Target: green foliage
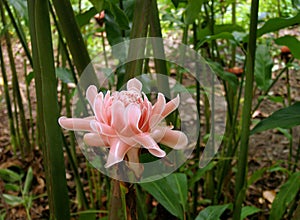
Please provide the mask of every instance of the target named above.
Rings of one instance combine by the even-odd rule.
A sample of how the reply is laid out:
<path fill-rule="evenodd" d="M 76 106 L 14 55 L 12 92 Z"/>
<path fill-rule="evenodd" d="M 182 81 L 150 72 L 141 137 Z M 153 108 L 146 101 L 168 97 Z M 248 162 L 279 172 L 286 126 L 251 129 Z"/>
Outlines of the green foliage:
<path fill-rule="evenodd" d="M 291 106 L 281 109 L 275 112 L 270 116 L 267 118 L 261 121 L 251 130 L 251 134 L 255 134 L 255 133 L 264 131 L 269 129 L 273 129 L 278 127 L 283 128 L 291 128 L 295 126 L 300 125 L 300 113 L 299 115 L 300 109 L 300 102 L 297 102 Z"/>
<path fill-rule="evenodd" d="M 256 50 L 255 65 L 255 71 L 254 73 L 257 86 L 262 90 L 266 91 L 269 87 L 271 83 L 273 60 L 270 54 L 270 49 L 268 46 L 264 45 L 258 45 Z"/>
<path fill-rule="evenodd" d="M 256 207 L 252 206 L 245 206 L 242 208 L 241 215 L 241 220 L 243 220 L 247 217 L 254 214 L 262 211 L 262 210 Z"/>
<path fill-rule="evenodd" d="M 282 219 L 285 212 L 293 200 L 294 200 L 300 189 L 300 172 L 297 172 L 291 175 L 286 183 L 282 185 L 279 192 L 276 196 L 274 202 L 273 202 L 269 218 L 269 220 L 278 220 Z"/>
<path fill-rule="evenodd" d="M 225 211 L 226 209 L 231 208 L 229 207 L 233 205 L 231 204 L 226 204 L 222 205 L 217 205 L 209 206 L 203 210 L 199 213 L 195 220 L 219 220 L 221 216 Z"/>
<path fill-rule="evenodd" d="M 283 45 L 287 46 L 290 50 L 292 54 L 295 58 L 300 60 L 300 49 L 299 51 L 300 46 L 300 42 L 296 37 L 288 35 L 275 39 L 275 43 L 279 45 Z"/>
<path fill-rule="evenodd" d="M 173 173 L 165 178 L 151 182 L 144 183 L 140 183 L 141 187 L 149 193 L 162 205 L 172 214 L 180 219 L 184 219 L 184 212 L 187 200 L 187 180 L 185 174 Z"/>
<path fill-rule="evenodd" d="M 188 24 L 192 24 L 199 15 L 202 6 L 204 2 L 204 0 L 190 0 L 188 4 L 186 9 L 185 18 L 185 23 Z"/>

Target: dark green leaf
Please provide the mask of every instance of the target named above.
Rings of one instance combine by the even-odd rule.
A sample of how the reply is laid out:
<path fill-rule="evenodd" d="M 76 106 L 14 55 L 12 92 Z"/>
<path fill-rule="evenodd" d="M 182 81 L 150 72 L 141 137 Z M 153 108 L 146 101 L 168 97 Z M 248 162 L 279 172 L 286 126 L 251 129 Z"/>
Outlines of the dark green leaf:
<path fill-rule="evenodd" d="M 31 82 L 34 77 L 34 73 L 32 70 L 26 77 L 26 81 L 27 85 L 30 85 Z"/>
<path fill-rule="evenodd" d="M 255 73 L 254 71 L 256 83 L 258 87 L 262 90 L 266 91 L 271 83 L 271 77 L 273 64 L 273 60 L 270 54 L 270 48 L 265 45 L 258 45 L 256 50 L 255 65 Z"/>
<path fill-rule="evenodd" d="M 205 0 L 190 0 L 188 4 L 186 10 L 185 15 L 185 23 L 188 24 L 192 24 L 195 20 L 199 14 L 199 13 L 201 10 L 202 5 L 204 1 Z"/>
<path fill-rule="evenodd" d="M 65 68 L 59 67 L 55 69 L 56 73 L 56 77 L 59 78 L 62 82 L 67 83 L 74 83 L 74 79 L 72 74 L 70 70 L 69 70 Z"/>
<path fill-rule="evenodd" d="M 14 206 L 16 206 L 22 204 L 24 202 L 22 198 L 17 196 L 7 194 L 3 194 L 4 201 L 9 205 Z"/>
<path fill-rule="evenodd" d="M 79 220 L 96 220 L 96 213 L 91 212 L 90 214 L 88 211 L 84 213 L 81 213 L 79 216 Z"/>
<path fill-rule="evenodd" d="M 300 102 L 297 102 L 291 106 L 281 109 L 273 113 L 272 115 L 265 119 L 259 122 L 251 131 L 251 135 L 256 133 L 270 129 L 273 129 L 278 127 L 285 128 L 291 128 L 295 126 L 300 125 Z"/>
<path fill-rule="evenodd" d="M 300 59 L 300 49 L 299 51 L 300 46 L 300 42 L 297 38 L 293 36 L 287 35 L 288 36 L 284 36 L 277 39 L 275 39 L 275 43 L 279 45 L 283 45 L 287 46 L 290 50 L 292 54 L 296 59 Z"/>
<path fill-rule="evenodd" d="M 83 27 L 85 25 L 89 24 L 90 21 L 92 17 L 93 17 L 99 12 L 94 8 L 96 7 L 93 7 L 81 14 L 76 15 L 76 20 L 79 26 L 79 27 Z"/>
<path fill-rule="evenodd" d="M 228 32 L 221 32 L 221 33 L 214 35 L 208 36 L 201 41 L 197 44 L 197 49 L 199 49 L 204 43 L 212 41 L 212 40 L 223 39 L 234 41 L 235 41 L 235 39 L 232 33 Z"/>
<path fill-rule="evenodd" d="M 95 8 L 99 14 L 103 9 L 105 0 L 89 0 Z"/>
<path fill-rule="evenodd" d="M 105 19 L 105 30 L 107 34 L 107 38 L 109 42 L 110 45 L 112 46 L 119 43 L 123 41 L 123 39 L 121 31 L 118 25 L 111 14 L 107 13 L 106 12 Z"/>
<path fill-rule="evenodd" d="M 258 28 L 257 35 L 258 37 L 263 35 L 264 34 L 277 31 L 283 28 L 289 27 L 290 26 L 295 25 L 300 23 L 300 11 L 296 16 L 289 18 L 277 18 L 269 19 L 259 30 Z"/>
<path fill-rule="evenodd" d="M 7 169 L 0 169 L 0 179 L 1 179 L 8 182 L 13 182 L 20 181 L 22 177 L 23 176 L 11 170 Z"/>
<path fill-rule="evenodd" d="M 219 205 L 209 206 L 203 210 L 199 213 L 195 220 L 216 220 L 220 219 L 221 216 L 224 212 L 231 204 L 225 204 L 223 205 Z"/>
<path fill-rule="evenodd" d="M 203 168 L 201 168 L 197 169 L 196 173 L 189 179 L 189 188 L 192 188 L 194 186 L 195 182 L 199 181 L 207 171 L 211 170 L 216 164 L 215 162 L 212 162 L 210 163 L 206 166 Z"/>
<path fill-rule="evenodd" d="M 31 167 L 28 168 L 30 169 L 28 169 L 24 185 L 23 192 L 21 192 L 25 195 L 28 194 L 30 189 L 33 178 L 33 172 Z"/>
<path fill-rule="evenodd" d="M 254 214 L 259 212 L 262 211 L 262 210 L 256 207 L 252 206 L 246 206 L 242 208 L 241 212 L 241 216 L 240 220 L 244 220 L 247 217 Z"/>
<path fill-rule="evenodd" d="M 10 183 L 6 183 L 5 186 L 5 190 L 9 191 L 13 191 L 17 192 L 20 191 L 20 186 L 15 184 Z"/>
<path fill-rule="evenodd" d="M 300 189 L 300 172 L 296 172 L 290 176 L 287 182 L 281 187 L 279 192 L 276 196 L 271 209 L 270 213 L 269 220 L 281 220 L 287 208 L 294 199 L 298 193 Z"/>
<path fill-rule="evenodd" d="M 188 196 L 187 178 L 186 174 L 180 173 L 173 173 L 173 174 L 166 177 L 166 179 L 169 185 L 178 196 L 178 197 L 183 208 L 185 210 L 186 205 Z"/>
<path fill-rule="evenodd" d="M 129 26 L 129 20 L 127 16 L 124 12 L 124 11 L 120 9 L 117 5 L 109 1 L 111 13 L 112 13 L 115 19 L 115 20 L 119 26 L 121 30 L 126 30 L 130 29 Z"/>
<path fill-rule="evenodd" d="M 183 210 L 182 210 L 180 201 L 177 195 L 171 187 L 166 179 L 167 178 L 163 178 L 152 182 L 142 183 L 140 183 L 141 187 L 149 193 L 163 206 L 173 215 L 182 219 L 183 217 Z"/>

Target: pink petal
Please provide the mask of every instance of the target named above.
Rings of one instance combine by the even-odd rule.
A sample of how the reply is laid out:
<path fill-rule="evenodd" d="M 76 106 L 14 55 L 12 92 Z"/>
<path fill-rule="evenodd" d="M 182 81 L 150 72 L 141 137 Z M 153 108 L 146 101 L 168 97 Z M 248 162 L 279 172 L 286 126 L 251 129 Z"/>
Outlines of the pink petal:
<path fill-rule="evenodd" d="M 86 92 L 86 97 L 89 102 L 89 103 L 93 108 L 94 102 L 94 101 L 98 93 L 97 91 L 97 87 L 93 85 L 92 85 L 90 86 L 89 86 Z"/>
<path fill-rule="evenodd" d="M 106 135 L 104 136 L 112 137 L 116 136 L 116 133 L 114 129 L 107 125 L 103 123 L 101 123 L 95 120 L 94 120 L 90 122 L 90 126 L 92 129 L 92 131 L 96 132 L 101 135 Z"/>
<path fill-rule="evenodd" d="M 126 136 L 136 134 L 141 132 L 141 131 L 138 126 L 139 126 L 139 122 L 141 115 L 141 111 L 139 107 L 135 104 L 129 104 L 126 108 L 125 113 L 127 122 L 127 126 L 126 130 L 122 131 L 122 135 L 123 134 Z M 126 135 L 126 131 L 127 133 L 129 135 Z"/>
<path fill-rule="evenodd" d="M 142 83 L 138 80 L 135 78 L 132 79 L 127 82 L 127 89 L 128 91 L 132 91 L 141 92 L 142 88 Z"/>
<path fill-rule="evenodd" d="M 104 122 L 103 111 L 103 93 L 99 93 L 96 97 L 94 101 L 93 107 L 94 111 L 97 121 L 102 122 Z"/>
<path fill-rule="evenodd" d="M 124 104 L 120 101 L 115 101 L 112 105 L 111 107 L 112 115 L 111 127 L 117 131 L 117 132 L 121 132 L 125 127 L 126 126 L 124 118 L 125 112 L 125 108 Z"/>
<path fill-rule="evenodd" d="M 117 163 L 121 162 L 124 159 L 125 155 L 129 149 L 133 148 L 132 147 L 126 144 L 120 140 L 116 138 L 115 138 L 111 140 L 110 145 L 111 146 L 110 149 L 107 161 L 105 165 L 105 168 L 108 168 L 112 166 Z"/>
<path fill-rule="evenodd" d="M 58 122 L 62 128 L 69 130 L 80 131 L 92 131 L 91 126 L 90 128 L 90 123 L 92 119 L 90 118 L 83 119 L 79 118 L 72 118 L 60 117 L 58 120 Z"/>
<path fill-rule="evenodd" d="M 143 133 L 144 134 L 135 135 L 133 138 L 134 140 L 145 148 L 153 155 L 157 157 L 164 157 L 166 154 L 157 144 L 154 139 L 147 134 Z"/>
<path fill-rule="evenodd" d="M 83 139 L 85 144 L 87 144 L 89 146 L 97 146 L 102 147 L 107 146 L 109 145 L 106 139 L 107 139 L 107 138 L 98 134 L 94 133 L 88 133 L 84 135 Z"/>
<path fill-rule="evenodd" d="M 176 98 L 173 99 L 167 103 L 163 112 L 162 113 L 162 117 L 164 118 L 170 114 L 172 112 L 178 108 L 180 101 L 179 95 L 177 95 Z"/>
<path fill-rule="evenodd" d="M 163 119 L 162 114 L 164 110 L 166 105 L 166 101 L 164 95 L 162 93 L 158 93 L 158 96 L 157 101 L 153 107 L 150 120 L 150 128 L 152 128 L 154 127 Z"/>
<path fill-rule="evenodd" d="M 188 142 L 188 138 L 187 137 L 183 132 L 175 130 L 167 129 L 164 136 L 159 142 L 165 145 L 174 149 L 180 150 L 178 149 L 183 149 L 187 146 Z"/>

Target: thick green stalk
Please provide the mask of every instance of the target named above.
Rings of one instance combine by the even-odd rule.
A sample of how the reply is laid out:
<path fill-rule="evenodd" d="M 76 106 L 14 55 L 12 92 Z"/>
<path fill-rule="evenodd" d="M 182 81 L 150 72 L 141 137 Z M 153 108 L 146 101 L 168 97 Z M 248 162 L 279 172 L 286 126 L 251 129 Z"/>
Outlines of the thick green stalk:
<path fill-rule="evenodd" d="M 75 18 L 75 17 L 70 0 L 52 0 L 57 15 L 59 20 L 59 23 L 61 27 L 72 56 L 75 65 L 79 76 L 85 71 L 89 73 L 89 77 L 85 77 L 85 81 L 80 83 L 84 90 L 90 85 L 97 85 L 99 84 L 92 65 L 88 65 L 92 62 L 91 61 L 81 33 L 78 25 Z"/>
<path fill-rule="evenodd" d="M 4 35 L 7 46 L 7 52 L 9 57 L 9 61 L 12 74 L 13 93 L 16 99 L 18 108 L 19 108 L 19 114 L 22 132 L 24 144 L 22 147 L 24 146 L 25 151 L 27 154 L 30 150 L 30 143 L 29 139 L 27 122 L 26 121 L 24 108 L 20 91 L 16 67 L 13 54 L 11 40 L 10 41 L 10 36 L 7 29 L 6 28 Z M 0 6 L 2 22 L 4 27 L 6 26 L 6 20 L 4 12 L 3 4 L 3 0 L 0 1 Z"/>
<path fill-rule="evenodd" d="M 152 3 L 148 0 L 137 0 L 135 4 L 135 8 L 132 28 L 130 37 L 131 39 L 140 38 L 144 38 L 147 36 L 149 19 L 150 7 L 150 3 Z M 126 82 L 130 79 L 142 73 L 143 60 L 142 59 L 138 59 L 127 63 L 126 66 L 126 73 L 124 78 L 124 82 Z M 131 42 L 129 46 L 128 58 L 129 57 L 141 57 L 145 52 L 144 47 L 145 49 L 146 41 L 139 41 L 139 46 L 135 43 Z"/>
<path fill-rule="evenodd" d="M 63 145 L 60 128 L 57 122 L 58 115 L 58 110 L 56 80 L 53 55 L 49 13 L 48 6 L 48 1 L 36 0 L 28 0 L 29 18 L 31 35 L 31 39 L 33 47 L 33 52 L 35 76 L 35 81 L 38 86 L 37 91 L 37 98 L 39 114 L 39 126 L 41 138 L 40 141 L 44 141 L 40 145 L 42 146 L 47 188 L 51 219 L 60 219 L 65 220 L 70 219 L 69 205 L 69 201 L 66 182 L 64 160 L 62 147 Z"/>
<path fill-rule="evenodd" d="M 157 4 L 157 0 L 152 0 L 151 3 L 151 7 L 149 20 L 150 28 L 150 36 L 153 37 L 161 38 L 162 39 L 162 35 L 158 8 Z M 165 54 L 163 40 L 159 40 L 156 39 L 152 41 L 152 44 L 154 57 L 160 57 L 165 58 Z M 170 92 L 168 78 L 166 77 L 158 77 L 158 88 L 166 97 L 170 97 Z M 167 76 L 168 74 L 166 60 L 164 59 L 154 59 L 156 71 L 159 74 L 165 75 Z"/>
<path fill-rule="evenodd" d="M 12 147 L 14 154 L 16 154 L 17 144 L 16 136 L 16 132 L 14 124 L 14 120 L 12 108 L 11 104 L 11 100 L 9 94 L 8 82 L 7 77 L 6 70 L 4 62 L 2 48 L 1 43 L 0 45 L 0 59 L 2 76 L 3 80 L 4 92 L 7 109 L 8 117 L 9 121 L 10 133 L 10 138 Z"/>
<path fill-rule="evenodd" d="M 252 103 L 253 93 L 254 72 L 255 62 L 255 55 L 256 47 L 258 11 L 259 5 L 259 0 L 252 0 L 251 7 L 250 28 L 250 32 L 248 46 L 246 66 L 246 74 L 244 102 L 242 118 L 242 129 L 240 147 L 238 154 L 238 167 L 236 179 L 235 193 L 235 197 L 236 201 L 234 207 L 233 220 L 240 220 L 241 211 L 242 205 L 245 195 L 246 179 L 247 175 L 248 151 L 249 138 Z"/>

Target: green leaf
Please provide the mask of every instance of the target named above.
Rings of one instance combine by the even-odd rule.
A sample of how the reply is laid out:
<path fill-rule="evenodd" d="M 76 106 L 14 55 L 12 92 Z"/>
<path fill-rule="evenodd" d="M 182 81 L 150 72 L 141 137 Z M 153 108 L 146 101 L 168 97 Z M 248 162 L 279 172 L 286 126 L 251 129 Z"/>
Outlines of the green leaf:
<path fill-rule="evenodd" d="M 292 54 L 296 59 L 300 59 L 300 49 L 299 51 L 300 46 L 300 42 L 296 37 L 288 35 L 281 37 L 277 39 L 275 39 L 275 43 L 279 45 L 283 45 L 287 46 L 290 50 Z"/>
<path fill-rule="evenodd" d="M 105 29 L 107 36 L 108 41 L 111 46 L 112 46 L 119 43 L 123 41 L 123 39 L 121 31 L 118 25 L 114 19 L 114 18 L 108 11 L 105 16 L 105 21 L 106 19 L 105 25 Z"/>
<path fill-rule="evenodd" d="M 269 19 L 261 28 L 257 30 L 257 36 L 259 37 L 263 35 L 264 34 L 277 31 L 283 28 L 284 28 L 295 25 L 300 23 L 300 11 L 296 16 L 289 18 L 277 18 Z"/>
<path fill-rule="evenodd" d="M 273 60 L 270 54 L 270 48 L 265 45 L 258 45 L 256 50 L 255 65 L 255 71 L 254 73 L 257 86 L 262 90 L 266 91 L 271 83 L 271 79 L 273 63 Z"/>
<path fill-rule="evenodd" d="M 24 195 L 28 194 L 30 189 L 33 178 L 33 171 L 31 167 L 28 168 L 30 169 L 28 169 L 24 185 L 23 192 L 22 190 L 23 195 Z"/>
<path fill-rule="evenodd" d="M 180 173 L 173 173 L 173 174 L 166 177 L 166 179 L 169 185 L 178 196 L 179 198 L 179 200 L 183 208 L 184 211 L 185 209 L 188 197 L 187 177 L 186 174 Z"/>
<path fill-rule="evenodd" d="M 232 205 L 230 204 L 226 204 L 222 205 L 219 205 L 209 206 L 203 210 L 199 213 L 195 220 L 216 220 L 220 219 L 220 217 L 228 207 Z"/>
<path fill-rule="evenodd" d="M 247 217 L 254 214 L 262 211 L 262 210 L 256 207 L 252 206 L 244 206 L 241 211 L 241 216 L 240 220 L 244 220 Z"/>
<path fill-rule="evenodd" d="M 6 183 L 4 188 L 6 188 L 4 189 L 8 191 L 12 191 L 19 192 L 20 190 L 20 186 L 15 184 L 10 183 Z"/>
<path fill-rule="evenodd" d="M 30 85 L 31 82 L 34 78 L 34 73 L 32 70 L 30 73 L 26 75 L 26 79 L 24 80 L 26 80 L 26 84 L 29 85 Z"/>
<path fill-rule="evenodd" d="M 296 103 L 288 107 L 280 109 L 267 118 L 261 121 L 252 129 L 250 133 L 251 135 L 260 132 L 270 129 L 273 129 L 278 127 L 283 128 L 291 128 L 295 126 L 300 125 L 300 102 L 296 102 Z"/>
<path fill-rule="evenodd" d="M 221 33 L 205 37 L 204 39 L 197 44 L 197 49 L 199 49 L 204 43 L 209 42 L 213 40 L 222 39 L 230 40 L 234 42 L 235 42 L 235 39 L 232 33 L 228 32 L 221 32 Z"/>
<path fill-rule="evenodd" d="M 151 182 L 144 183 L 140 183 L 141 187 L 149 193 L 163 206 L 172 214 L 177 217 L 181 219 L 183 219 L 183 212 L 180 201 L 177 194 L 174 191 L 169 184 L 166 178 L 164 178 Z"/>
<path fill-rule="evenodd" d="M 206 172 L 214 168 L 214 166 L 218 163 L 212 162 L 210 163 L 206 166 L 202 168 L 197 169 L 196 173 L 189 179 L 189 185 L 188 183 L 189 188 L 192 188 L 196 182 L 200 180 Z"/>
<path fill-rule="evenodd" d="M 271 209 L 270 213 L 269 220 L 281 220 L 286 210 L 292 201 L 294 200 L 300 189 L 300 172 L 296 172 L 290 176 L 287 182 L 281 187 L 279 192 L 276 196 Z"/>
<path fill-rule="evenodd" d="M 97 12 L 101 12 L 102 11 L 104 7 L 104 2 L 106 1 L 102 0 L 89 0 L 95 8 L 97 11 Z"/>
<path fill-rule="evenodd" d="M 59 67 L 58 67 L 55 69 L 56 73 L 56 77 L 62 81 L 62 82 L 67 83 L 74 83 L 74 79 L 72 74 L 71 71 L 65 68 Z"/>
<path fill-rule="evenodd" d="M 129 20 L 127 16 L 124 12 L 124 11 L 120 9 L 117 5 L 109 1 L 108 0 L 110 7 L 111 13 L 112 13 L 115 19 L 115 20 L 119 26 L 121 30 L 126 30 L 130 29 L 129 26 Z"/>
<path fill-rule="evenodd" d="M 192 24 L 195 20 L 199 14 L 199 13 L 201 10 L 202 5 L 204 2 L 204 0 L 190 0 L 188 4 L 185 13 L 185 23 L 188 24 Z"/>
<path fill-rule="evenodd" d="M 82 27 L 88 24 L 89 24 L 90 21 L 92 17 L 94 17 L 98 12 L 95 7 L 93 7 L 83 13 L 76 15 L 76 20 L 80 28 L 81 27 Z"/>
<path fill-rule="evenodd" d="M 7 169 L 0 169 L 0 179 L 1 179 L 7 182 L 13 182 L 20 181 L 22 177 L 23 176 L 11 170 Z"/>
<path fill-rule="evenodd" d="M 17 196 L 7 194 L 3 194 L 3 196 L 5 203 L 9 204 L 7 205 L 15 206 L 20 205 L 24 202 L 22 198 Z"/>
<path fill-rule="evenodd" d="M 28 14 L 27 5 L 27 1 L 21 0 L 8 0 L 6 1 L 10 4 L 9 5 L 13 6 L 15 10 L 16 10 L 19 15 L 27 21 L 28 21 Z"/>

